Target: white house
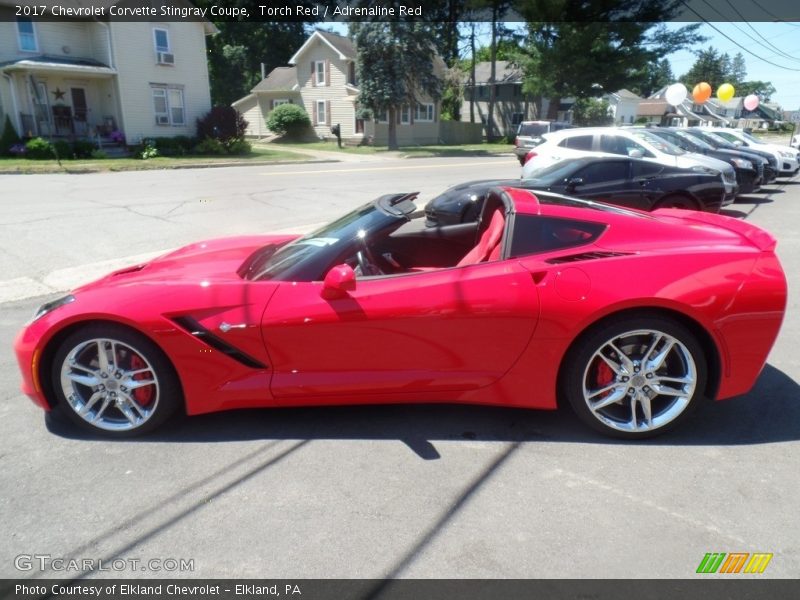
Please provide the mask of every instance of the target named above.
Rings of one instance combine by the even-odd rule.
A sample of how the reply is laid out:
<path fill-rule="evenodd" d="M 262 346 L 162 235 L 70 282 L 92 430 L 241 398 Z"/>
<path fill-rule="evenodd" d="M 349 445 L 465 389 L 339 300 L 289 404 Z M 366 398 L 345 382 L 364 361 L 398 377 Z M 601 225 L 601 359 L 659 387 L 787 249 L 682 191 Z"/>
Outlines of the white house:
<path fill-rule="evenodd" d="M 640 102 L 644 99 L 626 89 L 622 89 L 616 92 L 609 93 L 604 96 L 609 104 L 611 113 L 614 118 L 614 123 L 618 125 L 629 124 L 633 124 L 637 117 L 637 113 Z"/>
<path fill-rule="evenodd" d="M 196 120 L 211 108 L 205 38 L 217 30 L 210 22 L 173 21 L 163 22 L 127 22 L 64 18 L 58 21 L 44 21 L 15 15 L 11 0 L 0 0 L 0 120 L 7 114 L 21 136 L 65 137 L 107 135 L 116 129 L 124 134 L 128 143 L 135 143 L 145 138 L 196 134 Z M 79 0 L 63 0 L 61 6 L 80 6 Z M 97 6 L 111 6 L 115 2 L 93 2 Z"/>
<path fill-rule="evenodd" d="M 357 103 L 359 91 L 356 75 L 356 50 L 350 38 L 317 29 L 292 56 L 287 67 L 279 67 L 270 72 L 248 95 L 234 102 L 233 106 L 248 120 L 248 135 L 260 137 L 270 134 L 266 124 L 269 113 L 281 103 L 294 103 L 303 107 L 310 117 L 314 131 L 320 137 L 331 137 L 331 126 L 339 124 L 342 139 L 358 142 L 371 137 L 376 144 L 384 144 L 388 136 L 388 125 L 385 115 L 375 115 L 373 119 L 360 119 Z M 440 124 L 440 102 L 423 96 L 415 106 L 404 106 L 397 116 L 397 138 L 400 145 L 436 143 L 447 139 L 456 128 Z M 434 69 L 442 76 L 446 68 L 438 55 L 434 60 Z"/>

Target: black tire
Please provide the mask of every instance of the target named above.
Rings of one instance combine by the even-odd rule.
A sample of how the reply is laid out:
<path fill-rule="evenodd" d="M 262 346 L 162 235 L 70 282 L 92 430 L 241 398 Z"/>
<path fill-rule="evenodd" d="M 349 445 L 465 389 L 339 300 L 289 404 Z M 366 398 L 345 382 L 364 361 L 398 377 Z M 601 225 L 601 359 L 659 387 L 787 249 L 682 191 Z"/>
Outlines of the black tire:
<path fill-rule="evenodd" d="M 568 401 L 579 418 L 592 428 L 608 436 L 625 439 L 647 438 L 669 431 L 684 421 L 704 398 L 707 379 L 707 361 L 701 346 L 690 330 L 676 320 L 658 315 L 640 315 L 628 317 L 621 315 L 609 319 L 590 329 L 575 342 L 566 356 L 559 383 L 561 393 Z M 665 349 L 663 365 L 655 369 L 656 360 Z M 608 345 L 622 352 L 623 359 Z M 611 358 L 611 363 L 604 360 L 599 354 Z M 688 381 L 682 385 L 677 382 L 680 378 Z M 616 374 L 613 365 L 621 367 Z M 659 335 L 662 341 L 655 343 Z M 666 350 L 673 341 L 672 349 Z M 649 424 L 646 409 L 650 414 Z"/>
<path fill-rule="evenodd" d="M 668 208 L 672 208 L 688 210 L 700 210 L 700 207 L 697 201 L 687 195 L 679 194 L 672 194 L 658 201 L 653 209 Z"/>
<path fill-rule="evenodd" d="M 147 337 L 126 327 L 112 324 L 92 324 L 75 331 L 64 340 L 54 354 L 50 370 L 54 399 L 53 418 L 66 417 L 72 423 L 91 432 L 113 438 L 126 438 L 150 432 L 166 421 L 182 403 L 181 387 L 173 366 L 160 348 Z M 114 357 L 105 370 L 101 368 L 99 355 L 101 343 L 106 350 L 105 355 Z M 69 386 L 71 401 L 67 400 L 65 386 Z M 71 376 L 80 376 L 81 382 L 71 381 Z M 62 369 L 70 370 L 62 380 Z M 77 413 L 86 408 L 86 417 Z"/>

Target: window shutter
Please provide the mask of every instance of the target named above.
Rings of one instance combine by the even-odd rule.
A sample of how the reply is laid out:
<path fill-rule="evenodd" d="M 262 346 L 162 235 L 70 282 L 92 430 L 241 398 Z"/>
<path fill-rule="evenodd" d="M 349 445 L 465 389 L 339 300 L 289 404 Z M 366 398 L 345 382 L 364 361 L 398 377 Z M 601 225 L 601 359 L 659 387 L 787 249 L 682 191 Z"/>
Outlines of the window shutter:
<path fill-rule="evenodd" d="M 326 125 L 330 126 L 331 124 L 331 112 L 330 107 L 331 105 L 330 100 L 325 100 L 325 105 Z"/>
<path fill-rule="evenodd" d="M 325 84 L 326 86 L 330 86 L 330 60 L 326 58 L 325 63 Z"/>
<path fill-rule="evenodd" d="M 412 103 L 409 107 L 409 121 L 410 125 L 414 125 L 414 113 L 415 105 Z"/>
<path fill-rule="evenodd" d="M 433 106 L 433 120 L 435 123 L 438 119 L 438 103 L 434 103 Z"/>
<path fill-rule="evenodd" d="M 312 116 L 312 123 L 313 127 L 318 125 L 317 118 L 317 105 L 315 100 L 313 103 L 312 101 L 312 108 L 311 112 Z"/>
<path fill-rule="evenodd" d="M 316 75 L 315 62 L 311 60 L 310 66 L 311 64 L 311 83 L 312 87 L 316 87 Z"/>
<path fill-rule="evenodd" d="M 274 99 L 272 100 L 271 101 L 271 109 L 274 110 L 276 105 L 275 104 L 275 99 Z"/>
<path fill-rule="evenodd" d="M 401 116 L 402 108 L 397 108 L 395 112 L 395 120 L 398 125 L 401 123 Z"/>

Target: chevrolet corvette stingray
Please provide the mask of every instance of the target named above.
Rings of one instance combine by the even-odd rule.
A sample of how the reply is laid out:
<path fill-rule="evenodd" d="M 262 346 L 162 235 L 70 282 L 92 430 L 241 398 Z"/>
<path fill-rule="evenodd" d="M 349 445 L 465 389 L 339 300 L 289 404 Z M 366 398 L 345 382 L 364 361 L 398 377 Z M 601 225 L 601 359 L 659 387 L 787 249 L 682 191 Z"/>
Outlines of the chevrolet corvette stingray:
<path fill-rule="evenodd" d="M 57 411 L 78 425 L 118 438 L 151 431 L 178 409 L 191 415 L 235 408 L 346 404 L 452 402 L 550 409 L 567 402 L 584 422 L 602 432 L 622 438 L 648 437 L 675 427 L 704 399 L 720 400 L 746 393 L 754 383 L 778 334 L 786 303 L 786 283 L 771 235 L 749 223 L 719 215 L 666 208 L 646 213 L 544 192 L 499 187 L 489 190 L 477 219 L 467 223 L 427 228 L 415 194 L 387 194 L 306 236 L 252 236 L 212 240 L 187 246 L 146 263 L 119 270 L 42 306 L 14 342 L 26 394 L 45 411 Z"/>

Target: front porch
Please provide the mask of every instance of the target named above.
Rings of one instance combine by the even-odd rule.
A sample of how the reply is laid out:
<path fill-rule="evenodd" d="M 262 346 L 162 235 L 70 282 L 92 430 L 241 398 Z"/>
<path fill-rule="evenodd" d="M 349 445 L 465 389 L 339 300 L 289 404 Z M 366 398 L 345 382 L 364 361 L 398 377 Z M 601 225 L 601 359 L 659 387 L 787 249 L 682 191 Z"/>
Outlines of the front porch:
<path fill-rule="evenodd" d="M 116 90 L 116 70 L 98 62 L 85 59 L 69 59 L 41 56 L 0 65 L 0 86 L 7 86 L 6 95 L 10 96 L 12 110 L 8 110 L 21 137 L 42 137 L 50 139 L 114 139 L 119 137 L 122 124 Z"/>

